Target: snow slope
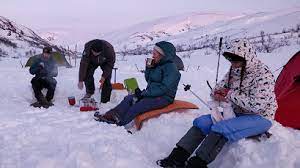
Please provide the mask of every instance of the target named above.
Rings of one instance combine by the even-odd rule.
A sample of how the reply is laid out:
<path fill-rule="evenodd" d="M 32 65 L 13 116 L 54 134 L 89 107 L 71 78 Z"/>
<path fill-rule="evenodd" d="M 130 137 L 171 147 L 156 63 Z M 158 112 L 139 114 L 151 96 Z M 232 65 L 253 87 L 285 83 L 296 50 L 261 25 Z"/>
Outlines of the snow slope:
<path fill-rule="evenodd" d="M 209 89 L 205 83 L 208 79 L 213 85 L 215 78 L 217 54 L 206 55 L 201 50 L 193 53 L 190 59 L 182 59 L 189 68 L 183 73 L 176 99 L 182 99 L 190 101 L 200 106 L 200 110 L 191 110 L 185 113 L 174 113 L 163 115 L 158 118 L 147 121 L 141 131 L 132 135 L 128 134 L 124 128 L 97 122 L 93 120 L 93 113 L 81 113 L 78 108 L 69 106 L 67 102 L 67 96 L 76 96 L 76 100 L 83 96 L 84 91 L 80 91 L 76 88 L 78 67 L 69 69 L 62 67 L 59 70 L 57 89 L 54 102 L 55 106 L 45 109 L 37 109 L 28 106 L 34 100 L 30 83 L 32 77 L 29 73 L 27 68 L 23 70 L 19 65 L 18 61 L 5 58 L 0 61 L 0 92 L 2 97 L 0 101 L 0 168 L 7 168 L 125 168 L 150 168 L 157 167 L 155 161 L 167 156 L 177 142 L 191 126 L 194 118 L 200 115 L 208 113 L 207 109 L 192 95 L 188 92 L 184 92 L 182 85 L 188 83 L 192 84 L 192 90 L 205 100 L 209 99 Z M 274 135 L 269 139 L 258 144 L 252 140 L 242 140 L 236 143 L 226 145 L 217 159 L 208 167 L 237 168 L 263 167 L 268 168 L 300 168 L 300 131 L 283 127 L 275 121 L 270 131 Z M 117 61 L 116 65 L 119 69 L 117 82 L 133 76 L 137 78 L 141 87 L 145 87 L 145 82 L 142 74 L 136 70 L 135 63 L 141 70 L 144 66 L 144 59 L 148 56 L 126 56 L 127 61 Z M 259 53 L 259 57 L 274 70 L 286 63 L 291 56 L 298 50 L 300 46 L 292 46 L 278 49 L 271 54 L 263 54 Z M 102 114 L 118 103 L 126 93 L 121 91 L 113 94 L 113 102 L 99 106 Z M 221 58 L 220 76 L 224 75 L 229 66 L 228 62 Z M 96 70 L 95 81 L 99 80 L 101 70 Z M 99 100 L 99 92 L 94 97 Z"/>
<path fill-rule="evenodd" d="M 136 25 L 124 30 L 108 33 L 101 37 L 111 42 L 119 50 L 139 48 L 141 46 L 145 46 L 152 45 L 157 42 L 163 40 L 172 41 L 174 44 L 179 45 L 185 44 L 191 45 L 199 43 L 200 40 L 204 39 L 207 35 L 211 38 L 217 37 L 221 37 L 221 36 L 230 38 L 259 36 L 261 31 L 268 33 L 280 33 L 284 29 L 296 28 L 297 24 L 300 24 L 300 8 L 298 7 L 288 9 L 269 12 L 265 12 L 250 14 L 238 14 L 216 13 L 190 13 L 156 20 Z"/>
<path fill-rule="evenodd" d="M 18 24 L 4 17 L 0 16 L 0 57 L 14 57 L 31 56 L 36 54 L 40 52 L 41 48 L 45 46 L 51 46 L 55 49 L 60 51 L 62 49 L 50 43 L 42 38 L 33 31 L 30 29 L 24 26 Z"/>

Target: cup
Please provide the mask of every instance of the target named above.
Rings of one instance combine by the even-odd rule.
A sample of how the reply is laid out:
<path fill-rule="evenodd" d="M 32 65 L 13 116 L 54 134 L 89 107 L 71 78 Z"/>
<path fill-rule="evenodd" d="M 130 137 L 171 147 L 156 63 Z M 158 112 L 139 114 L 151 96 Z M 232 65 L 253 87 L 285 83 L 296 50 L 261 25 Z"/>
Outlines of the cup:
<path fill-rule="evenodd" d="M 76 101 L 75 102 L 75 97 L 73 96 L 72 96 L 68 97 L 69 106 L 70 105 L 72 106 L 75 105 Z"/>
<path fill-rule="evenodd" d="M 153 65 L 154 59 L 152 58 L 147 58 L 146 61 L 146 66 L 148 67 L 152 67 Z"/>

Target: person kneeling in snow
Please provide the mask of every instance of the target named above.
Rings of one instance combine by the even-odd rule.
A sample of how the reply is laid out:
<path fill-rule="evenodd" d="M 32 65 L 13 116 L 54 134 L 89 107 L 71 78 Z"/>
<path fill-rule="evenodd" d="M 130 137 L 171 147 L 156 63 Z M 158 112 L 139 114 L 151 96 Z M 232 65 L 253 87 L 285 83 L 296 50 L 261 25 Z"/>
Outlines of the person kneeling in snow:
<path fill-rule="evenodd" d="M 29 70 L 32 75 L 35 75 L 31 81 L 34 94 L 37 100 L 38 101 L 32 104 L 31 105 L 35 107 L 41 107 L 48 108 L 48 107 L 53 105 L 54 104 L 50 101 L 53 99 L 56 86 L 57 82 L 54 78 L 58 75 L 58 70 L 57 65 L 53 58 L 52 57 L 52 48 L 51 47 L 47 47 L 43 48 L 43 53 L 36 58 L 31 66 Z M 47 93 L 45 98 L 41 91 L 43 88 L 47 88 Z"/>
<path fill-rule="evenodd" d="M 217 117 L 209 115 L 203 115 L 193 121 L 193 126 L 180 140 L 167 158 L 156 161 L 162 167 L 177 167 L 200 168 L 204 168 L 214 160 L 226 142 L 234 142 L 244 138 L 261 134 L 269 130 L 272 124 L 270 120 L 272 120 L 277 107 L 274 91 L 274 87 L 275 83 L 274 78 L 268 67 L 258 60 L 254 50 L 247 40 L 242 39 L 233 42 L 232 47 L 226 48 L 229 50 L 223 53 L 224 57 L 232 63 L 229 71 L 224 78 L 213 90 L 211 95 L 214 100 L 223 103 L 227 103 L 231 104 L 232 109 L 236 116 L 230 116 L 233 118 L 226 119 L 221 115 Z M 189 156 L 196 150 L 196 155 L 192 157 Z"/>
<path fill-rule="evenodd" d="M 113 124 L 116 124 L 120 126 L 123 126 L 131 122 L 137 115 L 156 109 L 162 108 L 172 103 L 174 100 L 177 90 L 178 85 L 181 75 L 172 59 L 176 56 L 176 50 L 173 44 L 165 41 L 160 42 L 156 43 L 153 52 L 153 59 L 150 63 L 146 63 L 145 78 L 147 82 L 147 88 L 141 91 L 139 88 L 136 89 L 134 94 L 126 96 L 122 102 L 114 108 L 110 110 L 103 115 L 94 115 L 96 120 L 102 121 Z"/>

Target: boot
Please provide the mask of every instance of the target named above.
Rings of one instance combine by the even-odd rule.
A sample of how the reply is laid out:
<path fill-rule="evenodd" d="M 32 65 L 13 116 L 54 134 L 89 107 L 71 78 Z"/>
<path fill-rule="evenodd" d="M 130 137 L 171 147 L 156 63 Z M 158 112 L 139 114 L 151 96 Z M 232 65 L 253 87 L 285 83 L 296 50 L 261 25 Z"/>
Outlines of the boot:
<path fill-rule="evenodd" d="M 194 156 L 190 158 L 187 162 L 187 164 L 185 168 L 207 168 L 207 163 L 203 160 L 200 158 L 196 156 Z"/>
<path fill-rule="evenodd" d="M 158 165 L 165 168 L 183 168 L 185 167 L 185 163 L 187 159 L 188 159 L 191 154 L 186 151 L 186 150 L 181 147 L 177 146 L 178 147 L 174 148 L 169 156 L 161 160 L 159 160 L 156 162 L 157 164 Z"/>
<path fill-rule="evenodd" d="M 109 124 L 117 124 L 117 126 L 120 121 L 119 118 L 118 118 L 116 113 L 112 110 L 111 110 L 107 112 L 103 115 L 100 115 L 99 112 L 95 112 L 94 117 L 95 120 L 101 122 L 105 122 Z"/>
<path fill-rule="evenodd" d="M 29 106 L 32 106 L 36 108 L 40 108 L 42 105 L 41 106 L 40 101 L 39 103 L 38 101 L 33 103 Z"/>
<path fill-rule="evenodd" d="M 86 99 L 91 98 L 91 96 L 94 94 L 86 93 L 82 99 Z"/>
<path fill-rule="evenodd" d="M 196 156 L 200 158 L 200 159 L 204 161 L 208 164 L 212 162 L 217 156 L 220 152 L 228 140 L 222 135 L 213 131 L 209 133 L 200 146 L 197 150 L 196 152 Z"/>
<path fill-rule="evenodd" d="M 49 107 L 54 105 L 51 101 L 47 101 L 43 103 L 45 104 L 41 105 L 45 108 L 49 108 Z"/>
<path fill-rule="evenodd" d="M 49 103 L 44 96 L 45 95 L 40 94 L 37 98 L 37 102 L 32 104 L 32 106 L 36 107 L 40 107 L 49 108 L 50 104 Z"/>

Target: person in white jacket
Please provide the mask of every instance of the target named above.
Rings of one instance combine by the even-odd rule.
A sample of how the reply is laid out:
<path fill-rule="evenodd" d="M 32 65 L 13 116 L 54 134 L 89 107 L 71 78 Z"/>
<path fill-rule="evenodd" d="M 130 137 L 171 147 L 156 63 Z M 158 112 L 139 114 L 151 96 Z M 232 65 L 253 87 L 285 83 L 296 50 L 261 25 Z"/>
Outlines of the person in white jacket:
<path fill-rule="evenodd" d="M 267 66 L 257 59 L 255 51 L 249 42 L 244 39 L 232 41 L 231 45 L 223 55 L 227 60 L 231 62 L 231 66 L 229 71 L 222 80 L 216 86 L 212 91 L 211 96 L 214 102 L 220 102 L 220 104 L 230 105 L 236 117 L 226 119 L 226 117 L 217 115 L 217 119 L 210 114 L 201 116 L 195 119 L 193 123 L 193 127 L 184 135 L 176 145 L 169 156 L 161 160 L 157 160 L 157 164 L 162 167 L 175 167 L 204 168 L 214 160 L 226 142 L 234 142 L 244 138 L 261 134 L 269 130 L 272 125 L 271 121 L 277 108 L 277 104 L 274 91 L 275 81 L 273 75 Z M 190 157 L 196 149 L 195 156 Z"/>

